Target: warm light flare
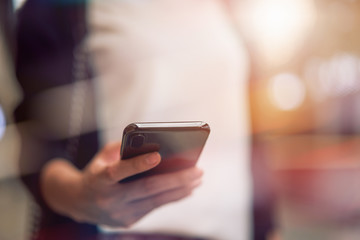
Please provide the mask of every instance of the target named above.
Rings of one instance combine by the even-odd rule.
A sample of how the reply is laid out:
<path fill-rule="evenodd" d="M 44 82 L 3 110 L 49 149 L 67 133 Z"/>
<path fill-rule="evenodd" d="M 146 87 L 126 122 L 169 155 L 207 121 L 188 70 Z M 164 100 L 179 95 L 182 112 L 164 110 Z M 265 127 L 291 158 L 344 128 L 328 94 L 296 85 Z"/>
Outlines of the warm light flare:
<path fill-rule="evenodd" d="M 285 63 L 295 54 L 310 27 L 314 23 L 315 17 L 315 9 L 311 0 L 258 0 L 251 3 L 250 10 L 250 16 L 248 30 L 258 49 L 258 52 L 268 65 L 277 65 Z"/>

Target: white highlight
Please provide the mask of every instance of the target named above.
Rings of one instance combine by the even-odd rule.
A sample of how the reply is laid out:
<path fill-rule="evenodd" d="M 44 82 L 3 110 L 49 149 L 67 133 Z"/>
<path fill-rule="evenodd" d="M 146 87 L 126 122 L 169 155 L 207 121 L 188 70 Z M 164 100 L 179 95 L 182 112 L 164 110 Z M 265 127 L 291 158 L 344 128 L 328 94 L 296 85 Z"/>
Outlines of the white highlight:
<path fill-rule="evenodd" d="M 1 107 L 0 105 L 0 141 L 3 137 L 6 129 L 6 122 L 4 113 L 2 108 Z"/>
<path fill-rule="evenodd" d="M 26 1 L 27 0 L 13 0 L 15 9 L 17 9 L 21 8 Z"/>
<path fill-rule="evenodd" d="M 273 104 L 280 109 L 286 111 L 292 110 L 300 106 L 303 102 L 306 94 L 305 87 L 303 83 L 296 75 L 289 73 L 284 73 L 277 75 L 270 80 L 269 92 L 270 90 L 270 97 L 273 101 Z"/>
<path fill-rule="evenodd" d="M 315 22 L 316 14 L 314 4 L 311 0 L 254 0 L 251 5 L 249 22 L 250 22 L 249 30 L 257 45 L 259 53 L 268 65 L 278 65 L 283 64 L 290 60 L 295 54 L 307 33 Z"/>
<path fill-rule="evenodd" d="M 323 102 L 330 98 L 342 97 L 353 94 L 360 90 L 360 86 L 359 82 L 360 76 L 360 57 L 346 53 L 341 53 L 336 55 L 335 55 L 329 59 L 313 59 L 309 61 L 305 68 L 305 77 L 309 84 L 313 99 L 318 102 Z"/>

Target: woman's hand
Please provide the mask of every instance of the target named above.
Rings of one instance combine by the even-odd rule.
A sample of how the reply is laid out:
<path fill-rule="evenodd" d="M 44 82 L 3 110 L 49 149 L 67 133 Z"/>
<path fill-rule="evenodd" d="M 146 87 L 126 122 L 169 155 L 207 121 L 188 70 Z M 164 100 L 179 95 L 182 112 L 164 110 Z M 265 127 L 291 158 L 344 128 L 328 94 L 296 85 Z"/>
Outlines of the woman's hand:
<path fill-rule="evenodd" d="M 103 150 L 99 152 L 82 172 L 77 169 L 67 161 L 62 159 L 56 159 L 48 163 L 43 170 L 41 178 L 41 186 L 44 197 L 49 206 L 61 214 L 71 217 L 77 221 L 121 227 L 128 227 L 156 208 L 168 203 L 179 200 L 191 194 L 194 188 L 198 186 L 201 181 L 202 171 L 195 167 L 173 173 L 151 176 L 127 183 L 119 183 L 119 181 L 135 174 L 151 169 L 160 163 L 160 155 L 156 152 L 142 155 L 125 161 L 120 160 L 120 143 L 106 145 Z"/>

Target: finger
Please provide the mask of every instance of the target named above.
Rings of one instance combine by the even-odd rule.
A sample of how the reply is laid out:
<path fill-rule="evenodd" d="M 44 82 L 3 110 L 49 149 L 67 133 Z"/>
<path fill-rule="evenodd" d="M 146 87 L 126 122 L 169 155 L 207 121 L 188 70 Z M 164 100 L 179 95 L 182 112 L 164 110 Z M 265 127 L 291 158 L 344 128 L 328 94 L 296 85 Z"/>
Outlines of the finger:
<path fill-rule="evenodd" d="M 160 163 L 161 158 L 159 153 L 155 152 L 151 153 L 145 154 L 125 160 L 119 160 L 112 163 L 105 167 L 103 175 L 109 183 L 116 183 L 128 177 L 148 170 L 154 167 Z"/>
<path fill-rule="evenodd" d="M 172 202 L 178 201 L 191 195 L 192 191 L 201 184 L 201 180 L 197 180 L 191 185 L 184 187 L 175 189 L 144 199 L 132 202 L 128 206 L 129 208 L 134 209 L 132 216 L 129 220 L 128 224 L 132 224 L 134 223 L 153 210 L 159 207 Z"/>
<path fill-rule="evenodd" d="M 118 161 L 120 158 L 120 156 L 121 142 L 112 142 L 114 143 L 109 143 L 104 146 L 104 147 L 98 155 L 98 157 L 107 163 L 112 163 L 110 162 Z"/>
<path fill-rule="evenodd" d="M 129 191 L 127 195 L 128 201 L 132 201 L 150 197 L 151 196 L 164 192 L 178 188 L 184 187 L 192 184 L 203 176 L 203 171 L 198 168 L 194 167 L 176 172 L 158 175 L 153 176 L 145 178 L 129 183 L 127 183 Z"/>

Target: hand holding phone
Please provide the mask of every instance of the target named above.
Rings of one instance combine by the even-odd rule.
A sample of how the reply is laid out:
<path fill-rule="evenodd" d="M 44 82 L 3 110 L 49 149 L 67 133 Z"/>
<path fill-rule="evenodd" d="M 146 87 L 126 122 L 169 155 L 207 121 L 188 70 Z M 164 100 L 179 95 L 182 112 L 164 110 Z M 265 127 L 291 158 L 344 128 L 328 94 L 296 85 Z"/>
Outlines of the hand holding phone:
<path fill-rule="evenodd" d="M 149 178 L 144 178 L 124 184 L 119 184 L 119 181 L 133 175 L 152 168 L 160 163 L 160 157 L 158 153 L 143 154 L 127 160 L 119 161 L 119 150 L 121 142 L 106 144 L 94 157 L 82 171 L 81 171 L 64 159 L 55 159 L 49 162 L 42 171 L 41 183 L 43 196 L 50 208 L 62 215 L 65 215 L 78 221 L 117 227 L 129 227 L 147 214 L 155 209 L 168 203 L 180 200 L 189 196 L 196 187 L 200 185 L 201 181 L 202 171 L 195 167 L 172 173 L 153 176 Z"/>

